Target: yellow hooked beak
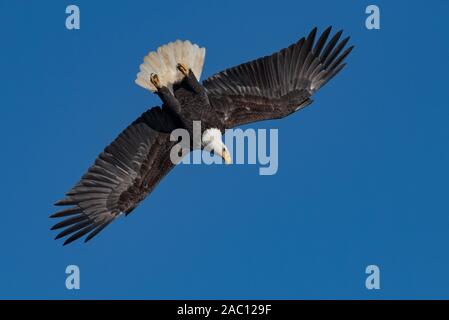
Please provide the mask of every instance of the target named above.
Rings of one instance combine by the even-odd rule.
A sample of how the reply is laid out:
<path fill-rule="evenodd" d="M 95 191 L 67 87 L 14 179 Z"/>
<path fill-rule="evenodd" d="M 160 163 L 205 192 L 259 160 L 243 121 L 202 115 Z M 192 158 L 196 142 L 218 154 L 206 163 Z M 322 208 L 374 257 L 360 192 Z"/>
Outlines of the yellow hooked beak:
<path fill-rule="evenodd" d="M 224 159 L 225 164 L 232 164 L 232 160 L 230 155 L 229 152 L 225 149 L 226 150 L 223 150 L 222 155 L 223 161 Z"/>

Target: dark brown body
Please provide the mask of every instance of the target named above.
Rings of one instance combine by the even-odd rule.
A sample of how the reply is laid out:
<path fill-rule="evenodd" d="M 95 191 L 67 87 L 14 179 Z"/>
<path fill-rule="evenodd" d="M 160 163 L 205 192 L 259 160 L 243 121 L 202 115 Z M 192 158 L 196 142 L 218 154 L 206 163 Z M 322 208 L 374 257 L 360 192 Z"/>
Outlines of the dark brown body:
<path fill-rule="evenodd" d="M 157 93 L 164 103 L 162 108 L 166 110 L 174 120 L 178 127 L 186 129 L 192 138 L 194 136 L 193 129 L 194 121 L 199 121 L 201 125 L 201 133 L 210 128 L 216 128 L 224 132 L 224 127 L 222 122 L 214 111 L 212 106 L 210 103 L 206 90 L 198 81 L 191 70 L 188 75 L 181 82 L 174 85 L 173 88 L 173 94 L 168 88 L 162 87 Z M 198 140 L 193 145 L 198 146 Z"/>

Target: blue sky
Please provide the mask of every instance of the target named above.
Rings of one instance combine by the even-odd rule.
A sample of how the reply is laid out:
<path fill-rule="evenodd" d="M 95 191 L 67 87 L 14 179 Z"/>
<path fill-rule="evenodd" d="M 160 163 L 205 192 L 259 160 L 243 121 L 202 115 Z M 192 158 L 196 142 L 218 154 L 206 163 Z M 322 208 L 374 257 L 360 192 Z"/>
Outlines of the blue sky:
<path fill-rule="evenodd" d="M 0 298 L 362 298 L 448 298 L 449 276 L 449 214 L 448 191 L 449 92 L 447 85 L 449 47 L 446 20 L 449 4 L 444 1 L 427 1 L 424 6 L 404 1 L 171 1 L 169 6 L 163 1 L 42 1 L 0 1 L 1 81 L 0 85 L 2 153 L 0 248 Z M 92 242 L 62 247 L 49 229 L 53 222 L 47 216 L 55 211 L 52 205 L 78 180 L 99 153 L 117 134 L 147 108 L 159 104 L 158 98 L 133 83 L 144 54 L 174 39 L 188 39 L 208 48 L 203 78 L 223 69 L 276 51 L 296 41 L 316 25 L 321 29 L 329 25 L 344 29 L 357 47 L 348 59 L 348 67 L 316 95 L 312 106 L 281 121 L 272 121 L 246 126 L 253 128 L 279 128 L 279 172 L 273 176 L 259 176 L 256 165 L 224 166 L 179 166 L 167 176 L 149 198 L 128 217 L 117 220 Z M 65 288 L 65 267 L 73 263 L 81 268 L 81 290 L 71 292 Z M 381 268 L 381 290 L 370 291 L 365 288 L 365 266 L 375 264 Z M 76 3 L 81 11 L 81 30 L 70 31 L 65 28 L 65 7 Z M 365 7 L 375 3 L 381 8 L 381 30 L 365 29 Z M 228 206 L 215 206 L 224 199 Z"/>

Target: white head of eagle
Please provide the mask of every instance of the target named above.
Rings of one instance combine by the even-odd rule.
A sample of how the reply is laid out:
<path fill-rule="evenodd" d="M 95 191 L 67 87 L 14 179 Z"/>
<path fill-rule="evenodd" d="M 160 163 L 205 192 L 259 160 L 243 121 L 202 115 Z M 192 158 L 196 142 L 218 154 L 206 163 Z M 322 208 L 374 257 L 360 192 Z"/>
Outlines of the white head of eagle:
<path fill-rule="evenodd" d="M 222 135 L 220 130 L 216 128 L 211 128 L 205 130 L 202 136 L 202 145 L 205 150 L 213 153 L 219 156 L 223 159 L 226 164 L 231 164 L 232 160 L 227 146 L 223 143 L 222 139 Z"/>

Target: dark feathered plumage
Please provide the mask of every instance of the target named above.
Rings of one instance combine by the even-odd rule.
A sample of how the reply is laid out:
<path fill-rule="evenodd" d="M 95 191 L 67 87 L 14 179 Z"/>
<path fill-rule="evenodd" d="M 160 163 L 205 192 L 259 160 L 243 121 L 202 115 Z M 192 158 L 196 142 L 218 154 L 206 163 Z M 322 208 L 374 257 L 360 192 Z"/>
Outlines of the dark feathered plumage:
<path fill-rule="evenodd" d="M 335 34 L 329 42 L 325 45 L 330 33 L 330 27 L 323 32 L 314 46 L 317 29 L 313 29 L 307 38 L 303 38 L 287 48 L 273 54 L 226 70 L 210 77 L 203 82 L 214 110 L 219 116 L 223 127 L 229 128 L 257 121 L 282 118 L 308 105 L 313 101 L 309 97 L 345 67 L 344 60 L 353 48 L 352 46 L 342 52 L 349 39 L 349 37 L 338 43 L 342 30 Z"/>
<path fill-rule="evenodd" d="M 67 244 L 85 235 L 87 241 L 91 239 L 122 213 L 128 214 L 152 191 L 161 180 L 174 166 L 170 158 L 170 150 L 176 142 L 170 141 L 170 132 L 177 128 L 184 128 L 192 132 L 192 120 L 202 120 L 203 131 L 208 128 L 217 128 L 221 130 L 257 121 L 282 118 L 310 104 L 312 95 L 345 67 L 343 62 L 353 47 L 346 48 L 349 38 L 339 41 L 343 32 L 338 32 L 328 41 L 332 28 L 327 28 L 315 42 L 317 30 L 315 27 L 307 38 L 303 38 L 287 48 L 268 56 L 225 70 L 210 77 L 200 85 L 191 71 L 181 82 L 173 86 L 173 94 L 163 86 L 157 93 L 164 103 L 162 107 L 155 107 L 145 112 L 127 128 L 99 155 L 94 164 L 74 187 L 55 205 L 68 207 L 52 215 L 51 218 L 66 218 L 51 229 L 63 229 L 55 238 L 68 237 L 63 244 Z"/>

